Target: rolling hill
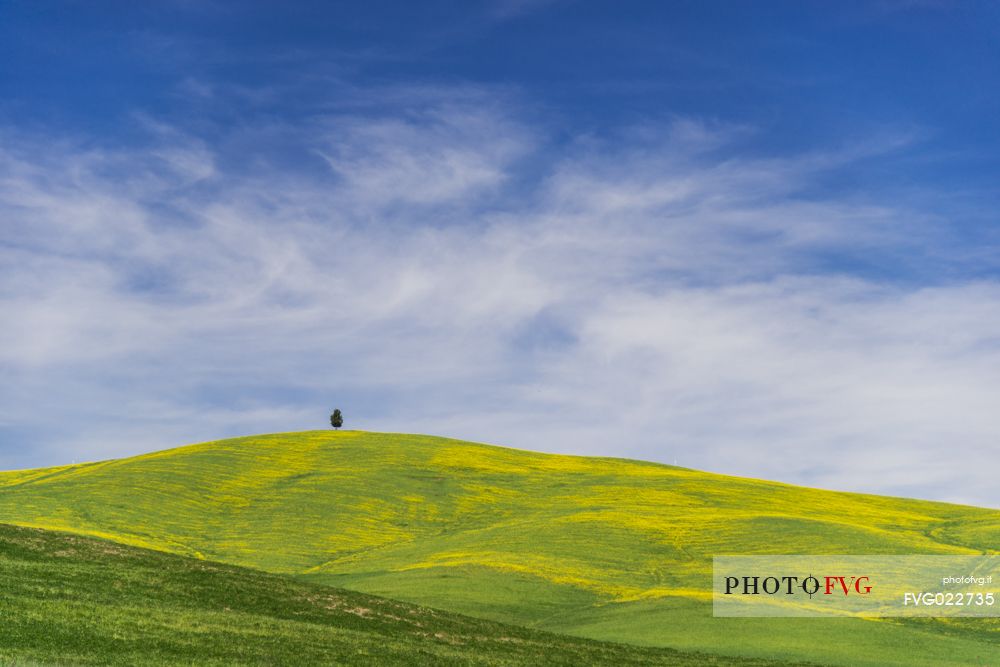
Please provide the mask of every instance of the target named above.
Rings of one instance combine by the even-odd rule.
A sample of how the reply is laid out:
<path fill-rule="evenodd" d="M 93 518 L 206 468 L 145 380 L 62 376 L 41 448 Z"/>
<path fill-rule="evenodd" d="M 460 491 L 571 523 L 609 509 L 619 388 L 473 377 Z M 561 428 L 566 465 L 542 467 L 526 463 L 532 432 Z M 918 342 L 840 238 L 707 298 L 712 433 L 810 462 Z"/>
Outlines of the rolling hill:
<path fill-rule="evenodd" d="M 989 664 L 1000 660 L 1000 631 L 994 618 L 957 623 L 846 619 L 716 619 L 711 617 L 710 584 L 711 557 L 716 554 L 857 553 L 995 553 L 1000 547 L 1000 511 L 948 504 L 817 490 L 620 459 L 550 455 L 425 436 L 323 431 L 249 437 L 190 446 L 127 459 L 46 469 L 0 473 L 0 522 L 106 538 L 124 544 L 256 568 L 479 617 L 585 637 L 708 652 L 841 664 Z"/>
<path fill-rule="evenodd" d="M 522 665 L 527 664 L 704 665 L 721 664 L 714 656 L 593 641 L 541 632 L 294 580 L 287 577 L 66 534 L 0 525 L 0 581 L 3 629 L 0 639 L 0 663 L 139 665 L 323 664 L 436 665 Z M 746 660 L 739 663 L 748 667 L 774 665 L 771 661 Z"/>

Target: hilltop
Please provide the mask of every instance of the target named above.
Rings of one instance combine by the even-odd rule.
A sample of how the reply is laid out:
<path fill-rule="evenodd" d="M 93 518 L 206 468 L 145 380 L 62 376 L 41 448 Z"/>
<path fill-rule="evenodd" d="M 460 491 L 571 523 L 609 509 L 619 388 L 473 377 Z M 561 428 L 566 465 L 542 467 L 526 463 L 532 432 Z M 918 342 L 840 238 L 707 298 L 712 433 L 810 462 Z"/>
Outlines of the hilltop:
<path fill-rule="evenodd" d="M 107 538 L 120 543 L 256 568 L 479 617 L 594 638 L 703 651 L 849 664 L 966 664 L 997 658 L 997 625 L 992 619 L 950 624 L 823 619 L 712 619 L 709 593 L 711 558 L 715 554 L 858 553 L 993 553 L 1000 545 L 1000 511 L 932 502 L 818 490 L 621 459 L 552 455 L 418 435 L 323 431 L 255 436 L 189 446 L 126 459 L 48 469 L 0 473 L 0 521 Z"/>

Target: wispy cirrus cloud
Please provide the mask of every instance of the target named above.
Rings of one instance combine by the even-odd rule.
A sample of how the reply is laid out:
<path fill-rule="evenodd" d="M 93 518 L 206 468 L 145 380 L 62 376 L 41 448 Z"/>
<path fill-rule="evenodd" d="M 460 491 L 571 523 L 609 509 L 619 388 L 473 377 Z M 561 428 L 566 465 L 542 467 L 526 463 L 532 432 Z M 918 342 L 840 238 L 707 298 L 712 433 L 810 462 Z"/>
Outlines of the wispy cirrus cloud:
<path fill-rule="evenodd" d="M 492 0 L 491 5 L 491 13 L 493 17 L 502 20 L 506 20 L 526 15 L 558 3 L 567 3 L 567 0 Z"/>
<path fill-rule="evenodd" d="M 734 148 L 752 128 L 705 124 L 689 117 L 627 129 L 611 141 L 585 136 L 556 141 L 551 127 L 526 115 L 504 94 L 395 89 L 392 112 L 327 111 L 297 125 L 247 124 L 207 137 L 149 121 L 147 144 L 117 149 L 6 135 L 0 147 L 0 300 L 7 322 L 0 334 L 2 456 L 6 465 L 35 465 L 122 454 L 245 432 L 320 427 L 334 402 L 344 408 L 352 427 L 439 433 L 543 450 L 631 456 L 816 485 L 998 504 L 989 466 L 977 466 L 998 434 L 987 411 L 1000 390 L 1000 286 L 984 279 L 912 280 L 888 269 L 953 263 L 940 215 L 870 192 L 842 193 L 821 185 L 840 171 L 907 145 L 897 137 L 872 138 L 863 147 L 772 157 Z"/>

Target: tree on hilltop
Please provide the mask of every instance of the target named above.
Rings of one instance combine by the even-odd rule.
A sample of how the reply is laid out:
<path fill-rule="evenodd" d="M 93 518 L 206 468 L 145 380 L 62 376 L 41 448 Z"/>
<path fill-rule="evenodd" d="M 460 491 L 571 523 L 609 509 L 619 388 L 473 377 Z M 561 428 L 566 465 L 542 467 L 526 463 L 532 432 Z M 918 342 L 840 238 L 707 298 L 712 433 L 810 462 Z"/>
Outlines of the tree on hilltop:
<path fill-rule="evenodd" d="M 343 424 L 343 417 L 340 409 L 335 409 L 332 414 L 330 418 L 331 426 L 338 430 Z"/>

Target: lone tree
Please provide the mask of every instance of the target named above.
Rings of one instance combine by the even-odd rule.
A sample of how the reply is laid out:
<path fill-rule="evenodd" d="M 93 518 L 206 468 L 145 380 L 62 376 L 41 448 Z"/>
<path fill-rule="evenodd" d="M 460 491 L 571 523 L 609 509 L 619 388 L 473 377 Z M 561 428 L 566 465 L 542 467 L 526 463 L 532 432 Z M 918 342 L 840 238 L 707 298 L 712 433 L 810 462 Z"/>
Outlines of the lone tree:
<path fill-rule="evenodd" d="M 331 425 L 336 429 L 339 429 L 343 424 L 343 417 L 340 409 L 335 409 L 332 414 L 330 418 Z"/>

